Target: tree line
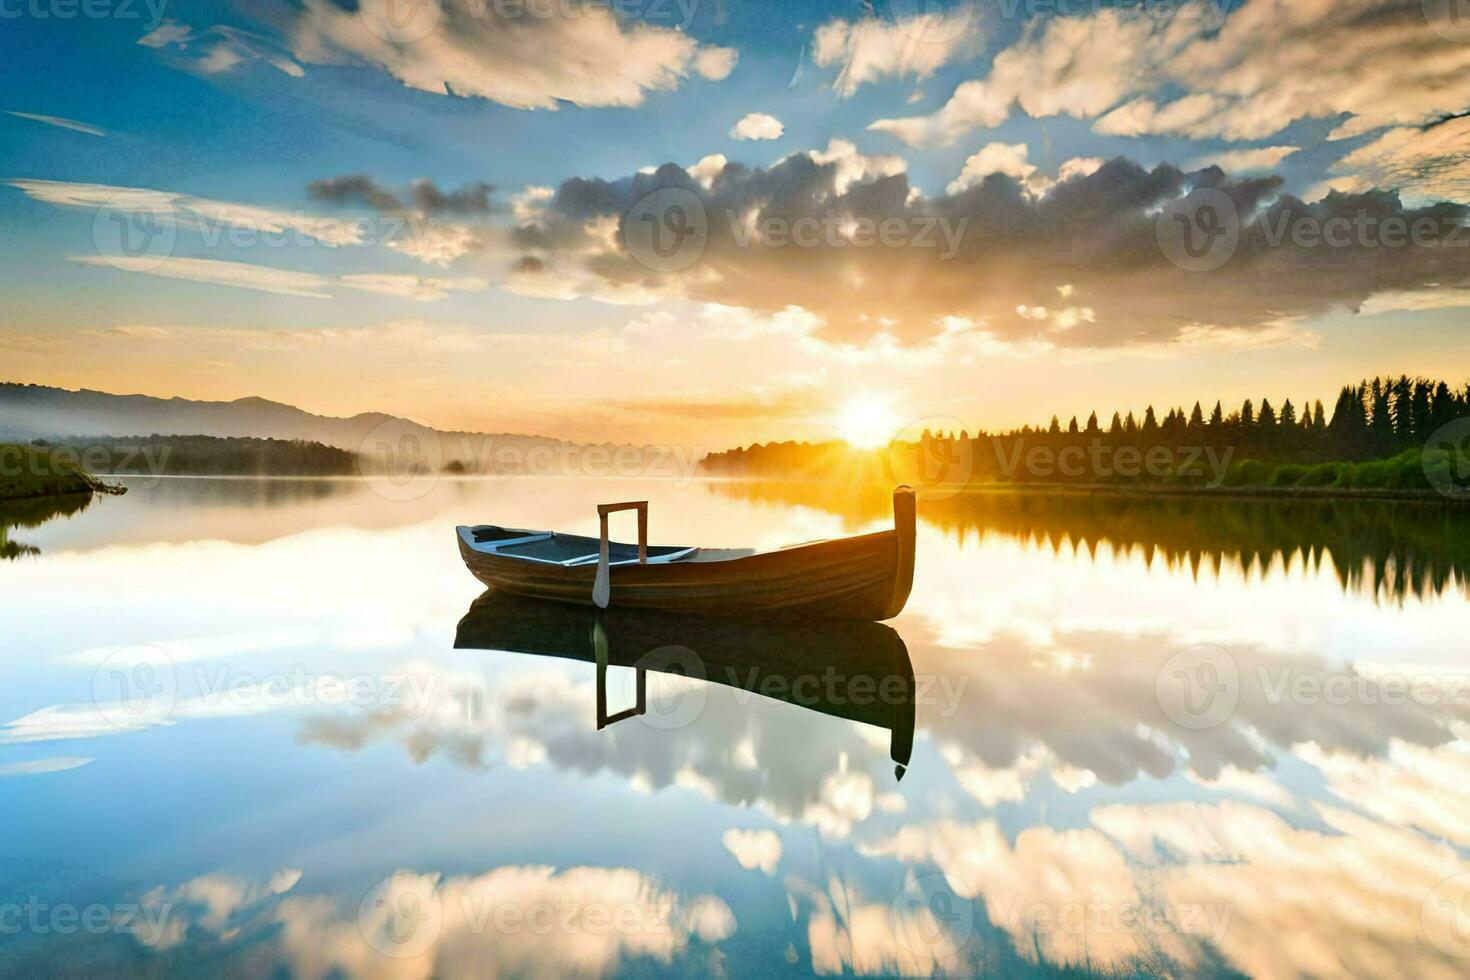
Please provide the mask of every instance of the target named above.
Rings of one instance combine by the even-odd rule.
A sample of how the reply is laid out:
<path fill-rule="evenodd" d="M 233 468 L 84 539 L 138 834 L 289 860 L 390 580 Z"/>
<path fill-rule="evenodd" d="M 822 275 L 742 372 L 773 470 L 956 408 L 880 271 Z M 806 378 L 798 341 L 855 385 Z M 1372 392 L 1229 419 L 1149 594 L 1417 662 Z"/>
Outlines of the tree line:
<path fill-rule="evenodd" d="M 1250 399 L 1227 413 L 1219 399 L 1209 411 L 1197 400 L 1191 410 L 1171 406 L 1162 416 L 1149 404 L 1140 418 L 1131 411 L 1114 413 L 1105 425 L 1094 411 L 1082 422 L 1075 415 L 1064 425 L 1056 415 L 1045 428 L 1028 426 L 1001 432 L 924 431 L 917 442 L 896 442 L 881 453 L 918 449 L 920 459 L 964 459 L 970 479 L 1026 479 L 1028 474 L 1008 471 L 1004 461 L 1018 458 L 1017 452 L 1040 446 L 1055 452 L 1071 447 L 1100 447 L 1113 452 L 1126 447 L 1145 453 L 1151 449 L 1211 448 L 1231 451 L 1231 458 L 1306 463 L 1384 459 L 1423 445 L 1442 426 L 1470 415 L 1470 382 L 1453 388 L 1447 381 L 1401 375 L 1367 379 L 1343 386 L 1330 410 L 1319 400 L 1295 404 L 1289 397 L 1276 404 L 1264 397 L 1259 404 Z M 813 444 L 793 442 L 758 444 L 705 456 L 703 470 L 716 475 L 820 476 L 838 464 L 852 465 L 854 450 L 840 441 Z"/>

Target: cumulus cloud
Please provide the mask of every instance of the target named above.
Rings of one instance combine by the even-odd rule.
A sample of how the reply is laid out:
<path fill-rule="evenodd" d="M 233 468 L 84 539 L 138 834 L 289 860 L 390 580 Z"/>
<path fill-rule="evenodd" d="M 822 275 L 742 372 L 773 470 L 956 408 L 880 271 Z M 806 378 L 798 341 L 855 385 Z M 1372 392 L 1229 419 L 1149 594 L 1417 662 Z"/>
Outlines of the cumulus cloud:
<path fill-rule="evenodd" d="M 562 101 L 586 107 L 641 106 L 649 92 L 675 90 L 692 73 L 713 81 L 726 77 L 736 64 L 735 50 L 702 46 L 682 31 L 620 19 L 606 7 L 590 3 L 546 17 L 466 0 L 429 0 L 416 6 L 407 23 L 390 5 L 394 0 L 364 0 L 354 12 L 325 0 L 307 0 L 289 29 L 290 47 L 297 59 L 310 64 L 360 64 L 380 69 L 410 88 L 440 94 L 482 98 L 520 109 L 556 109 Z"/>
<path fill-rule="evenodd" d="M 832 87 L 844 98 L 853 95 L 861 85 L 887 77 L 904 77 L 923 80 L 948 63 L 975 51 L 979 37 L 979 19 L 976 7 L 966 2 L 946 12 L 923 13 L 890 22 L 874 17 L 853 21 L 834 19 L 818 27 L 813 36 L 813 60 L 821 67 L 840 67 Z"/>
<path fill-rule="evenodd" d="M 780 120 L 768 114 L 753 112 L 741 118 L 730 131 L 730 137 L 739 140 L 775 140 L 782 136 L 784 127 Z"/>
<path fill-rule="evenodd" d="M 989 144 L 968 158 L 959 176 L 947 186 L 947 193 L 954 195 L 978 183 L 985 177 L 995 173 L 1005 174 L 1023 183 L 1038 168 L 1027 161 L 1028 149 L 1025 143 L 1008 144 L 995 142 Z"/>
<path fill-rule="evenodd" d="M 625 302 L 678 296 L 770 313 L 796 307 L 817 317 L 825 340 L 862 343 L 884 334 L 904 347 L 928 341 L 960 317 L 1003 343 L 1038 340 L 1061 347 L 1222 343 L 1234 348 L 1277 343 L 1301 318 L 1334 308 L 1355 309 L 1373 294 L 1470 283 L 1470 263 L 1459 248 L 1385 247 L 1377 239 L 1353 237 L 1329 247 L 1319 239 L 1300 244 L 1293 230 L 1366 223 L 1371 228 L 1428 223 L 1435 241 L 1455 235 L 1467 209 L 1446 203 L 1411 209 L 1389 191 L 1335 194 L 1310 204 L 1285 193 L 1277 176 L 1228 176 L 1215 166 L 1188 173 L 1166 163 L 1147 170 L 1127 160 L 1069 160 L 1055 180 L 1036 172 L 1020 144 L 992 144 L 972 157 L 945 197 L 927 198 L 909 184 L 901 158 L 869 157 L 836 142 L 826 150 L 793 154 L 767 168 L 712 163 L 697 176 L 674 164 L 615 180 L 575 178 L 563 182 L 537 219 L 512 232 L 523 288 L 545 295 L 588 295 Z M 696 259 L 679 271 L 659 271 L 640 259 L 623 222 L 633 206 L 657 190 L 688 190 L 702 203 L 707 233 Z M 1221 265 L 1209 272 L 1187 272 L 1168 235 L 1177 231 L 1165 209 L 1208 190 L 1238 219 L 1239 234 Z M 860 234 L 885 225 L 904 233 L 889 244 Z M 800 227 L 810 233 L 801 244 L 785 233 Z M 1070 287 L 1065 304 L 1056 302 L 1063 283 Z"/>

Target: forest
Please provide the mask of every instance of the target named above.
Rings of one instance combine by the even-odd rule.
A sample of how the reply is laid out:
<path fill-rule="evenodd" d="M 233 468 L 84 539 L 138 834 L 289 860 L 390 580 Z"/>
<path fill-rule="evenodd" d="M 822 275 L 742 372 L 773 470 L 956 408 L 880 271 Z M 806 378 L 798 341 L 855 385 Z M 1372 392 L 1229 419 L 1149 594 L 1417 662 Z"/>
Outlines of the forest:
<path fill-rule="evenodd" d="M 1459 419 L 1470 419 L 1470 385 L 1402 376 L 1367 379 L 1342 387 L 1330 410 L 1320 401 L 1250 401 L 1227 413 L 1218 399 L 1209 411 L 1197 400 L 1190 410 L 1172 406 L 1162 415 L 1150 404 L 1140 417 L 1115 411 L 1104 426 L 1095 411 L 1083 422 L 1074 416 L 1065 425 L 1055 415 L 1046 427 L 1027 426 L 1006 432 L 923 431 L 916 441 L 896 441 L 876 452 L 859 452 L 841 442 L 758 444 L 707 455 L 701 465 L 706 475 L 851 479 L 854 467 L 885 478 L 933 483 L 1156 483 L 1218 487 L 1431 490 L 1435 479 L 1456 473 L 1470 451 L 1470 428 L 1440 432 Z"/>

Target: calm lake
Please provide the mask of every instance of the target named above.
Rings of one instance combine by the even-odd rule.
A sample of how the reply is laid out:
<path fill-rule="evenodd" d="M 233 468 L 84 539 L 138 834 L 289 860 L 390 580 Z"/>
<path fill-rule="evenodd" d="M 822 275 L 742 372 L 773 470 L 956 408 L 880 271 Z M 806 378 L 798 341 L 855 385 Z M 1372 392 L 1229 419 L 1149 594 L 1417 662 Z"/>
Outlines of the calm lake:
<path fill-rule="evenodd" d="M 65 514 L 0 519 L 0 973 L 18 975 L 478 976 L 863 974 L 1465 976 L 1470 961 L 1470 510 L 1428 504 L 1153 500 L 963 495 L 920 500 L 915 586 L 905 612 L 891 623 L 802 630 L 770 623 L 664 625 L 486 600 L 455 550 L 455 524 L 494 523 L 597 534 L 595 503 L 647 498 L 658 543 L 768 547 L 889 526 L 888 493 L 777 484 L 516 479 L 444 480 L 411 488 L 357 481 L 160 480 Z"/>

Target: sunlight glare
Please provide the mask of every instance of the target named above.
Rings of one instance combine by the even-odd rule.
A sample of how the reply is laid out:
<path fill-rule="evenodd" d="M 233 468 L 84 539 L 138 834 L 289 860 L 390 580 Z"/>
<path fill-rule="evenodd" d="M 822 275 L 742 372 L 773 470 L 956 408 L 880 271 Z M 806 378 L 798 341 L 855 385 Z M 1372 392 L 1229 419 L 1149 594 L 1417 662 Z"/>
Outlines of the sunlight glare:
<path fill-rule="evenodd" d="M 896 429 L 896 423 L 891 406 L 888 402 L 871 396 L 861 396 L 848 401 L 839 412 L 836 419 L 836 428 L 840 438 L 856 448 L 867 449 L 877 448 L 888 444 Z"/>

